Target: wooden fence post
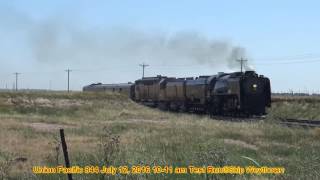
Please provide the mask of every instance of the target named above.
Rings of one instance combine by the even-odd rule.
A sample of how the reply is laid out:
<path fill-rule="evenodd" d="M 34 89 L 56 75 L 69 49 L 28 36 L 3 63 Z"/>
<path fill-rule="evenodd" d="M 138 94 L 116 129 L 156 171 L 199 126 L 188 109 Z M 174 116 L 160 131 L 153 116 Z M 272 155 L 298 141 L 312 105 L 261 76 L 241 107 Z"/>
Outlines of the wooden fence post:
<path fill-rule="evenodd" d="M 66 168 L 69 168 L 70 167 L 70 163 L 68 155 L 67 146 L 65 139 L 64 130 L 65 129 L 60 129 L 60 134 L 62 147 L 65 161 Z M 68 180 L 72 180 L 72 175 L 73 174 L 69 173 L 66 175 L 68 176 Z"/>

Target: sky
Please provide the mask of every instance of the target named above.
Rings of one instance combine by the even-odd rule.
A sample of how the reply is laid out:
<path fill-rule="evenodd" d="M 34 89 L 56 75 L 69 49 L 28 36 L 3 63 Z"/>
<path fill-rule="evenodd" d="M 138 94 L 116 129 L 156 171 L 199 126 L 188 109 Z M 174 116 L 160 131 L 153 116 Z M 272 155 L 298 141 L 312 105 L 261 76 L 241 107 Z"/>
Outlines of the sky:
<path fill-rule="evenodd" d="M 70 86 L 72 90 L 79 90 L 85 85 L 96 82 L 109 83 L 132 82 L 142 76 L 142 68 L 138 65 L 144 62 L 149 65 L 145 70 L 145 76 L 165 75 L 169 76 L 186 77 L 214 74 L 218 72 L 231 72 L 240 70 L 240 64 L 235 60 L 242 57 L 248 60 L 245 69 L 253 69 L 258 73 L 270 78 L 273 92 L 286 92 L 290 91 L 316 93 L 320 93 L 320 79 L 318 74 L 320 65 L 320 26 L 318 22 L 320 18 L 320 1 L 269 0 L 265 1 L 218 1 L 210 0 L 206 1 L 170 0 L 155 1 L 139 0 L 132 1 L 106 0 L 74 0 L 64 1 L 13 0 L 0 2 L 0 88 L 13 88 L 15 80 L 14 72 L 19 72 L 18 88 L 64 90 L 67 86 L 67 76 L 66 69 L 71 69 L 70 78 Z"/>

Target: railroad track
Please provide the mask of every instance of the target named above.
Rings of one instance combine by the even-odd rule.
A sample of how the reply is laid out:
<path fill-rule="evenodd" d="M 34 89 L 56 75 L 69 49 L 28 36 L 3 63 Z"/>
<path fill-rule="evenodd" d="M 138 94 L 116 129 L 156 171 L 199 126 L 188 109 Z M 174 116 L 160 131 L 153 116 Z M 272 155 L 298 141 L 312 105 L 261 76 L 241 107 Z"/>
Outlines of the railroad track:
<path fill-rule="evenodd" d="M 295 119 L 290 118 L 286 119 L 281 119 L 280 125 L 281 124 L 289 126 L 293 126 L 308 127 L 320 127 L 320 120 L 309 120 Z"/>
<path fill-rule="evenodd" d="M 215 116 L 210 116 L 211 119 L 222 121 L 240 122 L 250 122 L 263 121 L 265 118 L 265 116 L 258 116 L 244 117 L 228 116 L 223 116 L 213 115 Z"/>
<path fill-rule="evenodd" d="M 279 123 L 286 126 L 291 127 L 296 127 L 313 128 L 320 127 L 320 120 L 310 120 L 298 119 L 289 118 L 285 119 L 279 119 L 280 122 Z M 241 122 L 251 122 L 264 121 L 265 117 L 266 116 L 256 116 L 243 118 L 239 117 L 221 116 L 211 116 L 211 118 L 217 120 L 222 121 Z"/>

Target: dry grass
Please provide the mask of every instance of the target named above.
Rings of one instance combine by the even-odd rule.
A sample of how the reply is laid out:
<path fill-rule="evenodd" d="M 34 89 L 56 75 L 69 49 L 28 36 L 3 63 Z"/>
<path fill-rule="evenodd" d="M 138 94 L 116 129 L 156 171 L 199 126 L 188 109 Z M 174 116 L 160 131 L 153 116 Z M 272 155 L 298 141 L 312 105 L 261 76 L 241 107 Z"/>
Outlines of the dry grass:
<path fill-rule="evenodd" d="M 269 178 L 292 179 L 319 179 L 320 156 L 319 129 L 310 129 L 290 128 L 278 125 L 271 119 L 282 114 L 280 110 L 286 112 L 287 115 L 299 113 L 290 106 L 312 106 L 293 101 L 288 102 L 284 101 L 276 102 L 275 107 L 271 109 L 270 115 L 265 122 L 232 122 L 216 121 L 204 116 L 164 112 L 139 105 L 118 94 L 103 93 L 99 94 L 85 93 L 0 93 L 0 101 L 0 177 L 36 179 L 48 179 L 66 178 L 62 175 L 35 176 L 31 172 L 31 167 L 35 165 L 45 165 L 52 166 L 63 163 L 62 153 L 59 147 L 58 129 L 62 127 L 65 131 L 72 165 L 82 166 L 87 165 L 171 165 L 176 166 L 201 165 L 235 165 L 246 166 L 254 164 L 243 156 L 252 158 L 260 164 L 266 166 L 284 166 L 287 170 L 283 176 L 237 176 L 238 179 L 264 179 Z M 167 178 L 174 179 L 185 178 L 194 179 L 205 178 L 205 176 L 177 176 L 163 175 L 155 176 L 135 175 L 127 178 L 138 179 L 158 179 Z M 77 175 L 76 179 L 102 179 L 107 177 L 98 175 Z M 223 175 L 208 178 L 230 179 L 234 176 Z M 314 114 L 313 108 L 304 110 Z M 313 102 L 315 107 L 319 106 L 317 102 Z"/>
<path fill-rule="evenodd" d="M 316 120 L 320 120 L 320 97 L 318 96 L 274 96 L 276 97 L 272 97 L 272 107 L 269 111 L 269 115 L 270 119 L 289 118 L 305 119 Z"/>

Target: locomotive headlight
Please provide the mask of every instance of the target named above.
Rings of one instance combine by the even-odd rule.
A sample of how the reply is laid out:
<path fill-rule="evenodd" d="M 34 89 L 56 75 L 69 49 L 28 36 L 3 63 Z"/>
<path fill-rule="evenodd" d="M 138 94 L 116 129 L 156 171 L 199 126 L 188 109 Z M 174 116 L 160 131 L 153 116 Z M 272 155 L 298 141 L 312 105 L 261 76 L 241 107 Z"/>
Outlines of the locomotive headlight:
<path fill-rule="evenodd" d="M 257 87 L 257 84 L 253 84 L 252 86 L 254 91 L 256 91 Z"/>

